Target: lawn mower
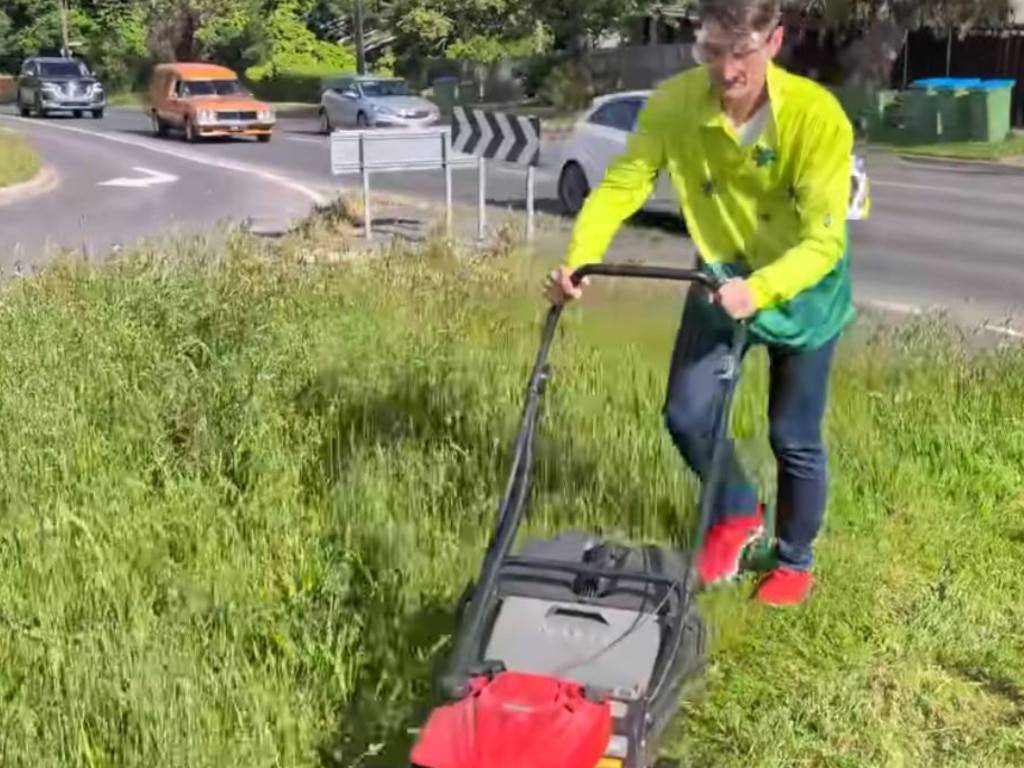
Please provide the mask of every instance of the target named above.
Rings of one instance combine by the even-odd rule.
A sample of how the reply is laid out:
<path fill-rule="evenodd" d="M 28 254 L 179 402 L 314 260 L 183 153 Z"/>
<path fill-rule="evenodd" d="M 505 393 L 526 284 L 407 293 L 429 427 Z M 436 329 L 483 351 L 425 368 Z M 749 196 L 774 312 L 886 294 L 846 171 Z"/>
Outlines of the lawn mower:
<path fill-rule="evenodd" d="M 478 581 L 467 588 L 458 608 L 454 648 L 439 689 L 446 702 L 432 711 L 410 753 L 413 768 L 646 768 L 659 762 L 657 745 L 677 711 L 682 691 L 704 670 L 706 630 L 695 601 L 698 590 L 695 563 L 709 521 L 724 454 L 729 412 L 746 338 L 745 323 L 736 323 L 729 364 L 721 375 L 724 399 L 717 419 L 712 463 L 701 487 L 696 535 L 688 553 L 663 547 L 621 545 L 582 531 L 565 531 L 547 540 L 530 539 L 516 555 L 511 551 L 526 510 L 539 405 L 549 379 L 548 355 L 562 308 L 555 304 L 548 312 L 529 383 L 509 479 Z M 585 265 L 574 271 L 573 282 L 597 275 L 698 282 L 712 292 L 719 281 L 697 270 L 599 263 Z M 768 556 L 772 545 L 768 536 L 748 548 L 744 565 L 754 567 Z"/>

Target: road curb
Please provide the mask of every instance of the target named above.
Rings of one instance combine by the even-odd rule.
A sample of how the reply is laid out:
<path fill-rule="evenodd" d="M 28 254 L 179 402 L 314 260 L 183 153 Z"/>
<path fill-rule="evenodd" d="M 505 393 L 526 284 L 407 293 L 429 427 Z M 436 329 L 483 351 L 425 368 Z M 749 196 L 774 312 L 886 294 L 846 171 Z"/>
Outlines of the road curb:
<path fill-rule="evenodd" d="M 1011 175 L 1024 175 L 1024 165 L 994 160 L 978 160 L 907 154 L 898 154 L 900 162 L 913 166 L 923 166 L 941 169 L 963 169 L 968 170 L 973 169 L 991 171 L 997 171 Z"/>
<path fill-rule="evenodd" d="M 6 205 L 33 198 L 51 191 L 59 185 L 60 179 L 59 175 L 53 166 L 44 164 L 32 179 L 0 189 L 0 206 Z"/>

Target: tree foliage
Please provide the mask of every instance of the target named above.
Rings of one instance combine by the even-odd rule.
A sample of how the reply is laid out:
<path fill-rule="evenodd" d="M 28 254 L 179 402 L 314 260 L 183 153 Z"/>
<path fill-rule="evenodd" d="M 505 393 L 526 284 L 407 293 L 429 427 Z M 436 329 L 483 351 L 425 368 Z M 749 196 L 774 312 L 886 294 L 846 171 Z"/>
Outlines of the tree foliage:
<path fill-rule="evenodd" d="M 916 29 L 928 27 L 938 30 L 956 29 L 962 31 L 981 24 L 997 24 L 1005 22 L 1010 15 L 1011 7 L 1009 0 L 808 0 L 795 4 L 805 10 L 819 13 L 832 23 L 853 23 L 863 25 L 886 21 L 904 29 Z"/>
<path fill-rule="evenodd" d="M 555 50 L 578 54 L 598 38 L 651 9 L 652 0 L 370 0 L 69 0 L 69 34 L 75 51 L 102 74 L 114 90 L 141 85 L 154 61 L 203 59 L 219 61 L 260 82 L 296 72 L 335 74 L 355 67 L 352 18 L 356 3 L 361 1 L 366 27 L 390 33 L 393 38 L 384 54 L 385 68 L 411 69 L 429 58 L 489 63 L 534 56 Z M 1003 21 L 1009 13 L 1010 0 L 798 0 L 789 6 L 822 15 L 832 23 L 853 22 L 872 30 L 865 58 L 891 57 L 891 48 L 900 46 L 904 31 L 923 26 L 959 32 L 976 25 Z M 24 58 L 39 52 L 58 51 L 62 45 L 60 0 L 1 0 L 0 5 L 0 69 L 15 70 Z"/>

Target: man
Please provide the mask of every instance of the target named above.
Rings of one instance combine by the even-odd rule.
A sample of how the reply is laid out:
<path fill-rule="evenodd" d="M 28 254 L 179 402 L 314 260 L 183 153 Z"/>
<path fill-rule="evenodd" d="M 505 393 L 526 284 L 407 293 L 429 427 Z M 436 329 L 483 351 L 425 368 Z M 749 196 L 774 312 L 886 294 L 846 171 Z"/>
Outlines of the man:
<path fill-rule="evenodd" d="M 822 429 L 832 357 L 838 338 L 853 318 L 846 219 L 851 191 L 852 126 L 836 99 L 820 85 L 779 68 L 773 61 L 783 41 L 779 0 L 701 0 L 695 57 L 700 64 L 667 80 L 652 93 L 623 154 L 612 162 L 601 184 L 591 192 L 576 222 L 565 267 L 552 273 L 547 292 L 554 303 L 582 296 L 569 280 L 574 267 L 601 259 L 621 223 L 644 204 L 663 169 L 671 176 L 703 269 L 726 281 L 713 297 L 695 286 L 688 293 L 671 363 L 663 417 L 674 442 L 690 468 L 702 478 L 710 460 L 710 435 L 721 392 L 720 372 L 734 322 L 749 319 L 749 342 L 765 344 L 770 355 L 769 434 L 778 467 L 777 565 L 758 586 L 757 599 L 774 606 L 803 603 L 812 587 L 813 547 L 826 507 L 827 471 Z M 698 575 L 707 586 L 734 578 L 745 546 L 763 532 L 764 521 L 756 490 L 737 460 L 730 444 L 722 486 L 716 497 L 715 517 L 698 560 Z"/>

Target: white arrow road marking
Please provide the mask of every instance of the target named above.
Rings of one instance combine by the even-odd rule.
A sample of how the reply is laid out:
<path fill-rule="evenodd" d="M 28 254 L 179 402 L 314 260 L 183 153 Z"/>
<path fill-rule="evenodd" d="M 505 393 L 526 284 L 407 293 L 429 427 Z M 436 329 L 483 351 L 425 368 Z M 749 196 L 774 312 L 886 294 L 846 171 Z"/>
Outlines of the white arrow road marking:
<path fill-rule="evenodd" d="M 178 180 L 177 176 L 141 167 L 133 167 L 133 170 L 146 175 L 142 177 L 121 177 L 97 183 L 100 186 L 111 186 L 131 188 L 144 188 L 160 184 L 172 183 Z"/>

